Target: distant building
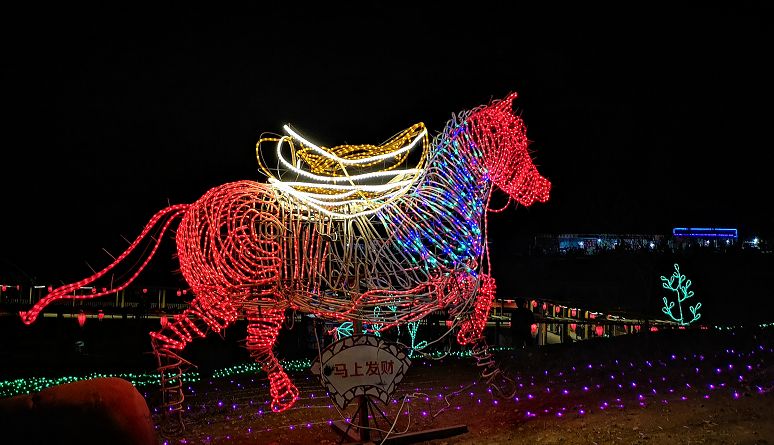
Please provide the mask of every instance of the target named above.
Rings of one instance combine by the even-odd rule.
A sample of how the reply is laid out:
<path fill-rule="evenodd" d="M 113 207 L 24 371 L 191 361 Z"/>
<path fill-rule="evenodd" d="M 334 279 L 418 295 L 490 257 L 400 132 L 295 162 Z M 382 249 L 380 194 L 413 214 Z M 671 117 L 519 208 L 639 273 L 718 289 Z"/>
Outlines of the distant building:
<path fill-rule="evenodd" d="M 564 234 L 540 234 L 535 237 L 533 253 L 550 255 L 571 253 L 591 255 L 608 251 L 622 250 L 626 251 L 653 250 L 664 248 L 668 237 L 658 234 L 610 234 L 606 233 L 592 234 L 581 234 L 568 233 Z"/>
<path fill-rule="evenodd" d="M 737 228 L 693 228 L 677 227 L 672 229 L 672 238 L 671 242 L 674 248 L 682 249 L 688 247 L 706 247 L 723 248 L 735 246 L 739 241 Z"/>
<path fill-rule="evenodd" d="M 700 228 L 674 227 L 671 234 L 622 234 L 600 233 L 585 234 L 575 233 L 551 234 L 538 234 L 534 239 L 531 254 L 536 255 L 561 255 L 565 254 L 584 255 L 593 255 L 606 252 L 619 251 L 643 251 L 647 252 L 674 251 L 699 248 L 707 248 L 724 251 L 728 249 L 745 248 L 753 248 L 761 250 L 768 244 L 756 237 L 749 241 L 742 242 L 736 228 L 722 228 L 706 227 Z"/>

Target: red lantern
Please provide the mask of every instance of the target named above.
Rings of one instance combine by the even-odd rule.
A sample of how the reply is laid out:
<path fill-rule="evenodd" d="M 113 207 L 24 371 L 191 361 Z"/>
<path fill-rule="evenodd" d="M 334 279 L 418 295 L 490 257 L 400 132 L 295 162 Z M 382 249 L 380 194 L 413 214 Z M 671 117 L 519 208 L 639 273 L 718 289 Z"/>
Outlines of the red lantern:
<path fill-rule="evenodd" d="M 634 325 L 634 328 L 636 332 L 639 332 L 640 330 L 640 325 Z"/>
<path fill-rule="evenodd" d="M 102 321 L 104 317 L 104 313 L 103 310 L 99 310 L 98 313 L 98 320 L 101 321 Z"/>
<path fill-rule="evenodd" d="M 102 290 L 102 292 L 107 292 L 107 288 L 103 287 Z"/>
<path fill-rule="evenodd" d="M 652 326 L 650 329 L 651 332 L 658 332 L 658 327 L 656 326 Z"/>
<path fill-rule="evenodd" d="M 48 292 L 50 292 L 54 289 L 53 288 L 52 286 L 48 286 L 47 288 Z"/>
<path fill-rule="evenodd" d="M 7 290 L 7 286 L 6 285 L 2 285 L 2 291 L 5 292 Z"/>
<path fill-rule="evenodd" d="M 453 321 L 451 320 L 445 320 L 445 323 L 447 328 L 451 328 L 453 324 Z"/>
<path fill-rule="evenodd" d="M 531 327 L 531 334 L 534 335 L 536 334 L 537 330 L 537 324 L 532 324 Z"/>
<path fill-rule="evenodd" d="M 148 290 L 147 288 L 143 288 L 142 291 L 143 294 L 147 294 Z"/>
<path fill-rule="evenodd" d="M 577 312 L 576 309 L 572 309 L 571 312 L 571 316 L 574 317 L 575 317 Z"/>
<path fill-rule="evenodd" d="M 182 292 L 183 295 L 186 295 L 187 294 L 187 290 L 184 289 Z"/>
<path fill-rule="evenodd" d="M 96 293 L 97 291 L 96 287 L 92 287 L 92 293 Z"/>
<path fill-rule="evenodd" d="M 595 328 L 595 332 L 597 336 L 601 336 L 600 337 L 604 335 L 604 326 L 600 325 L 597 325 Z"/>
<path fill-rule="evenodd" d="M 162 314 L 160 317 L 160 323 L 163 329 L 164 328 L 168 325 L 168 319 L 166 314 Z"/>
<path fill-rule="evenodd" d="M 542 310 L 545 311 L 547 310 L 547 305 L 548 304 L 544 303 L 542 305 Z"/>
<path fill-rule="evenodd" d="M 559 313 L 561 309 L 560 306 L 555 306 L 555 313 Z"/>
<path fill-rule="evenodd" d="M 577 327 L 576 323 L 572 323 L 568 326 L 570 326 L 571 330 L 575 331 L 576 329 L 576 325 Z"/>
<path fill-rule="evenodd" d="M 181 290 L 177 290 L 176 294 L 178 297 L 182 295 L 182 291 Z"/>
<path fill-rule="evenodd" d="M 536 300 L 532 300 L 532 302 L 531 303 L 533 308 L 536 308 L 538 304 Z"/>
<path fill-rule="evenodd" d="M 86 321 L 86 315 L 82 310 L 77 316 L 78 324 L 79 322 L 80 327 L 83 327 Z"/>

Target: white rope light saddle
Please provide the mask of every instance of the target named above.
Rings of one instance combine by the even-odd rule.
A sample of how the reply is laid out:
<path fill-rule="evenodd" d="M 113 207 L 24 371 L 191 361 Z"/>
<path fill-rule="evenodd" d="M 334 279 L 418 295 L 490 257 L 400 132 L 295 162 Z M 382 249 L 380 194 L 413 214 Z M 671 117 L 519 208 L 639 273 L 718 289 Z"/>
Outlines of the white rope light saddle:
<path fill-rule="evenodd" d="M 309 141 L 287 125 L 283 127 L 287 135 L 279 137 L 264 137 L 259 140 L 257 154 L 262 169 L 269 178 L 269 184 L 282 196 L 286 196 L 289 202 L 302 210 L 317 211 L 335 219 L 342 219 L 368 215 L 376 212 L 386 204 L 406 194 L 418 181 L 424 172 L 429 150 L 428 133 L 423 123 L 419 123 L 399 133 L 380 145 L 342 145 L 329 148 L 319 146 Z M 276 145 L 273 151 L 276 156 L 277 166 L 274 170 L 267 167 L 262 144 L 275 141 Z M 408 166 L 413 156 L 415 163 L 412 167 Z"/>

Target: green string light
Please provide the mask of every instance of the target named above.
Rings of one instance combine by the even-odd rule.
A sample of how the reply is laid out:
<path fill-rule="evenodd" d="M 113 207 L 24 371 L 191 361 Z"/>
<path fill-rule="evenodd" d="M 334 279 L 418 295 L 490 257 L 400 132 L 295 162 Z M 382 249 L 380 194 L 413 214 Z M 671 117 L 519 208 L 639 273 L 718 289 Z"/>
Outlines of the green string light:
<path fill-rule="evenodd" d="M 82 376 L 38 377 L 22 378 L 4 381 L 0 381 L 0 397 L 10 397 L 22 394 L 28 394 L 38 392 L 48 387 L 86 380 L 115 377 L 127 380 L 135 387 L 160 386 L 159 375 L 155 371 L 147 373 L 93 373 Z M 212 379 L 219 379 L 248 374 L 258 374 L 263 372 L 259 363 L 250 362 L 216 370 L 212 374 Z M 297 373 L 307 371 L 312 365 L 312 361 L 308 359 L 300 359 L 298 360 L 282 360 L 280 363 L 287 372 Z M 426 354 L 430 358 L 453 357 L 471 357 L 471 351 L 465 349 L 464 351 L 448 352 L 438 351 Z M 202 376 L 196 371 L 183 373 L 180 380 L 184 383 L 196 383 L 202 381 Z M 511 349 L 507 347 L 500 348 L 488 348 L 492 351 Z"/>

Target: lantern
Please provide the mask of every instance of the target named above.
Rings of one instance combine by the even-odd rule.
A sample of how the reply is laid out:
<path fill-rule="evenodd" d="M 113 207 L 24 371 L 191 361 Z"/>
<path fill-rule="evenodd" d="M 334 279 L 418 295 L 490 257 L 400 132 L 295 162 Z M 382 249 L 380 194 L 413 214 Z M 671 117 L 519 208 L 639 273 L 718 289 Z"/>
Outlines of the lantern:
<path fill-rule="evenodd" d="M 80 327 L 83 327 L 86 321 L 86 314 L 82 311 L 81 310 L 77 316 L 78 323 Z"/>
<path fill-rule="evenodd" d="M 634 330 L 637 332 L 641 331 L 640 330 L 640 325 L 634 325 Z"/>
<path fill-rule="evenodd" d="M 594 319 L 596 318 L 596 314 L 594 313 L 590 313 L 589 316 L 590 319 Z"/>
<path fill-rule="evenodd" d="M 47 288 L 48 292 L 52 292 L 53 288 L 52 286 L 48 286 Z"/>
<path fill-rule="evenodd" d="M 143 294 L 147 294 L 148 290 L 147 288 L 143 288 L 142 291 Z"/>
<path fill-rule="evenodd" d="M 531 326 L 531 334 L 534 335 L 537 333 L 537 324 L 534 324 L 534 322 Z"/>
<path fill-rule="evenodd" d="M 577 327 L 576 323 L 572 323 L 569 325 L 571 330 L 574 331 L 576 330 L 576 325 Z"/>
<path fill-rule="evenodd" d="M 5 292 L 7 290 L 7 286 L 6 285 L 2 285 L 2 291 Z"/>
<path fill-rule="evenodd" d="M 542 310 L 545 311 L 547 310 L 547 304 L 544 302 L 542 305 Z"/>
<path fill-rule="evenodd" d="M 166 314 L 162 314 L 160 317 L 160 323 L 163 329 L 164 328 L 168 325 L 168 319 Z"/>
<path fill-rule="evenodd" d="M 597 325 L 595 328 L 595 332 L 597 336 L 601 336 L 600 337 L 604 335 L 604 326 L 600 325 Z"/>
<path fill-rule="evenodd" d="M 571 316 L 574 317 L 575 317 L 577 313 L 576 309 L 572 309 L 571 312 Z"/>
<path fill-rule="evenodd" d="M 555 306 L 555 313 L 559 314 L 557 313 L 559 313 L 561 309 L 560 306 Z"/>
<path fill-rule="evenodd" d="M 538 304 L 536 300 L 532 300 L 532 307 L 535 308 L 536 308 Z"/>
<path fill-rule="evenodd" d="M 658 327 L 656 326 L 652 326 L 651 328 L 650 326 L 650 331 L 653 332 L 658 332 Z"/>
<path fill-rule="evenodd" d="M 104 313 L 103 310 L 99 310 L 98 313 L 98 320 L 101 321 L 102 321 L 104 317 Z"/>
<path fill-rule="evenodd" d="M 181 290 L 177 290 L 176 294 L 179 298 L 182 295 L 182 291 Z"/>

